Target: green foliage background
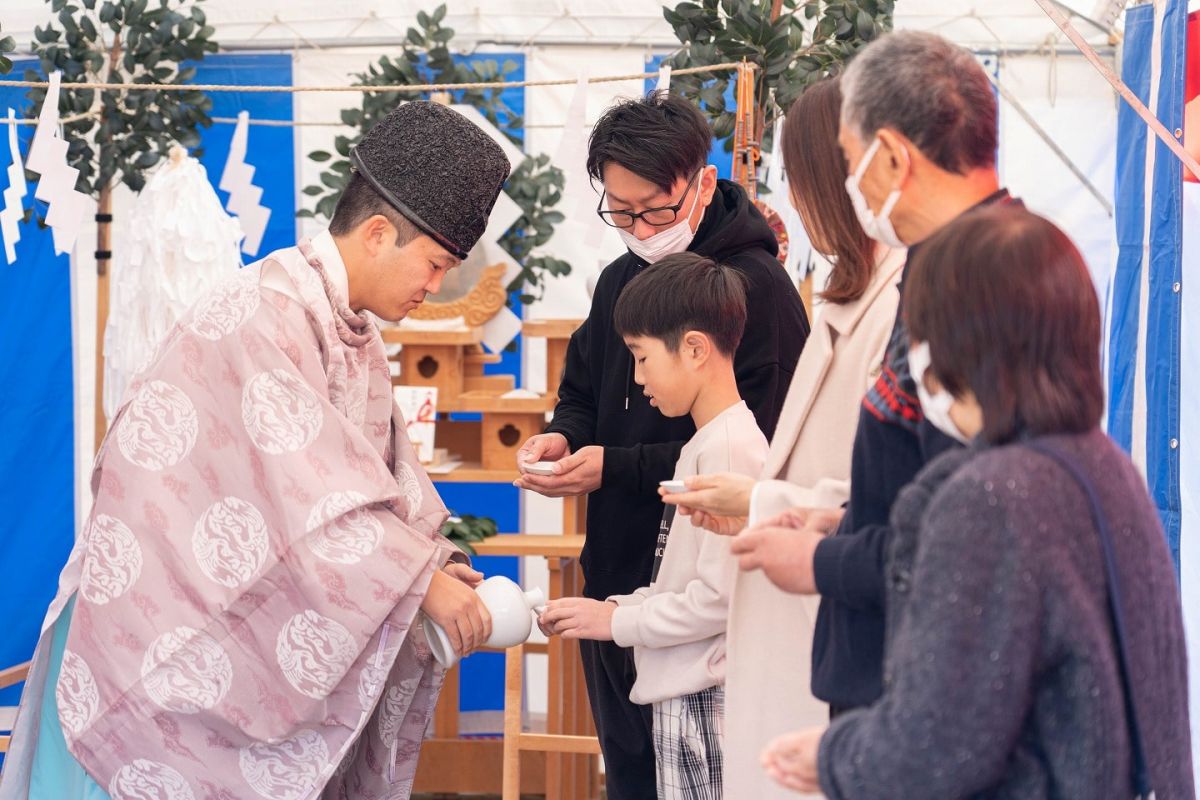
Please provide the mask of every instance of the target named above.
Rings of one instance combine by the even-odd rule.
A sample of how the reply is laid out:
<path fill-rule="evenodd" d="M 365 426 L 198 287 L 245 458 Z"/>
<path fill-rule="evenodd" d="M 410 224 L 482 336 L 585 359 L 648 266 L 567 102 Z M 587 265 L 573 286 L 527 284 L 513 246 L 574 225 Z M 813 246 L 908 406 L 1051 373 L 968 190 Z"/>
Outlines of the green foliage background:
<path fill-rule="evenodd" d="M 64 123 L 68 163 L 79 170 L 78 189 L 94 196 L 118 180 L 137 192 L 144 186 L 147 171 L 164 159 L 175 141 L 190 149 L 199 146 L 199 128 L 210 126 L 211 99 L 201 91 L 108 90 L 70 89 L 70 83 L 88 82 L 185 84 L 195 75 L 195 68 L 181 66 L 218 50 L 200 0 L 156 0 L 152 8 L 149 0 L 48 0 L 52 16 L 45 26 L 35 27 L 34 54 L 39 58 L 41 70 L 26 70 L 26 80 L 41 80 L 54 69 L 63 71 L 59 111 L 66 118 L 89 112 L 93 115 Z M 32 89 L 28 114 L 35 117 L 46 95 L 46 89 Z"/>
<path fill-rule="evenodd" d="M 565 218 L 554 208 L 561 199 L 563 176 L 547 155 L 535 155 L 516 166 L 503 189 L 522 210 L 522 215 L 499 241 L 521 266 L 521 272 L 508 287 L 509 291 L 520 291 L 521 302 L 531 302 L 543 293 L 547 276 L 570 274 L 569 263 L 537 251 L 553 236 L 554 226 Z M 355 85 L 413 85 L 471 83 L 503 83 L 518 66 L 510 60 L 499 64 L 494 59 L 463 64 L 454 60 L 449 47 L 455 32 L 443 24 L 447 9 L 443 4 L 431 13 L 418 12 L 416 26 L 408 28 L 400 56 L 382 56 L 365 71 L 355 75 Z M 327 165 L 317 183 L 304 188 L 304 194 L 314 199 L 314 208 L 301 210 L 300 215 L 331 219 L 336 202 L 350 175 L 349 151 L 375 123 L 411 94 L 383 93 L 363 93 L 360 107 L 342 110 L 341 120 L 357 133 L 335 137 L 335 152 L 317 151 L 308 154 L 309 159 Z M 475 106 L 486 118 L 515 142 L 524 121 L 503 103 L 501 86 L 455 91 L 455 102 Z"/>
<path fill-rule="evenodd" d="M 682 46 L 667 62 L 674 70 L 743 60 L 758 65 L 755 96 L 758 100 L 759 139 L 764 152 L 771 151 L 773 123 L 809 85 L 841 70 L 851 57 L 880 34 L 892 29 L 894 0 L 834 0 L 830 2 L 781 0 L 778 17 L 771 19 L 776 5 L 770 0 L 691 0 L 664 9 L 664 17 L 671 25 Z M 726 150 L 732 149 L 736 109 L 726 107 L 725 95 L 731 81 L 736 81 L 736 71 L 728 70 L 721 73 L 672 76 L 671 89 L 700 104 L 710 119 L 716 138 L 724 141 Z"/>

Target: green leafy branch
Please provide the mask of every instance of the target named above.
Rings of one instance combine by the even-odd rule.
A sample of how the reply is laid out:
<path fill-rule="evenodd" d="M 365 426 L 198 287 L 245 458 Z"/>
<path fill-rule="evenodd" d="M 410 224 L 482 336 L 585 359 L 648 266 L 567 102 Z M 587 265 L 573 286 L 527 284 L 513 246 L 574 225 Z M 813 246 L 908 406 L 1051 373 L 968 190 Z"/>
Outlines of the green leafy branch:
<path fill-rule="evenodd" d="M 521 265 L 521 272 L 507 288 L 513 292 L 525 287 L 538 293 L 522 292 L 521 301 L 530 302 L 544 292 L 545 276 L 569 274 L 569 263 L 536 251 L 552 237 L 553 227 L 564 219 L 560 212 L 550 210 L 560 201 L 564 178 L 560 170 L 550 165 L 548 156 L 531 156 L 515 168 L 504 189 L 524 212 L 500 240 L 500 244 Z M 505 82 L 517 68 L 516 62 L 487 60 L 468 63 L 456 61 L 448 48 L 455 31 L 443 24 L 447 8 L 442 4 L 433 13 L 418 12 L 416 26 L 408 28 L 399 57 L 382 56 L 364 72 L 355 73 L 355 85 L 366 86 Z M 342 110 L 341 121 L 356 133 L 336 136 L 333 153 L 321 150 L 308 153 L 308 159 L 327 165 L 319 177 L 319 183 L 303 188 L 304 194 L 313 199 L 313 208 L 300 210 L 297 216 L 330 219 L 351 172 L 350 151 L 367 132 L 400 102 L 396 93 L 362 93 L 361 106 Z M 455 92 L 455 102 L 474 106 L 513 142 L 520 142 L 518 135 L 524 120 L 502 101 L 502 87 L 482 87 Z"/>
<path fill-rule="evenodd" d="M 744 60 L 760 67 L 755 71 L 758 130 L 753 133 L 766 152 L 771 146 L 772 124 L 811 84 L 839 71 L 852 56 L 881 33 L 891 29 L 894 0 L 835 0 L 828 2 L 797 0 L 705 0 L 679 3 L 672 9 L 664 6 L 664 15 L 683 46 L 667 61 L 674 70 Z M 735 70 L 714 74 L 673 76 L 671 89 L 701 104 L 710 119 L 715 137 L 731 150 L 737 110 L 726 107 L 725 96 L 731 82 L 736 80 Z"/>
<path fill-rule="evenodd" d="M 468 555 L 476 555 L 473 544 L 497 535 L 497 523 L 491 518 L 468 515 L 455 516 L 452 511 L 452 516 L 444 523 L 441 529 L 441 533 Z"/>
<path fill-rule="evenodd" d="M 70 82 L 154 83 L 185 84 L 195 76 L 195 66 L 182 66 L 218 50 L 200 0 L 158 0 L 152 8 L 148 0 L 79 0 L 48 0 L 54 16 L 44 27 L 35 27 L 33 49 L 42 70 L 26 70 L 25 78 L 36 81 L 55 70 L 63 71 L 59 110 L 64 117 L 85 116 L 65 123 L 68 163 L 79 170 L 77 189 L 96 196 L 118 179 L 137 192 L 145 185 L 146 172 L 166 157 L 174 142 L 193 149 L 200 144 L 199 128 L 210 126 L 211 99 L 201 91 L 112 90 L 70 89 Z M 29 114 L 35 116 L 46 96 L 46 89 L 32 89 Z"/>
<path fill-rule="evenodd" d="M 5 54 L 15 51 L 15 41 L 12 36 L 0 36 L 0 74 L 8 73 L 12 67 L 12 62 Z"/>

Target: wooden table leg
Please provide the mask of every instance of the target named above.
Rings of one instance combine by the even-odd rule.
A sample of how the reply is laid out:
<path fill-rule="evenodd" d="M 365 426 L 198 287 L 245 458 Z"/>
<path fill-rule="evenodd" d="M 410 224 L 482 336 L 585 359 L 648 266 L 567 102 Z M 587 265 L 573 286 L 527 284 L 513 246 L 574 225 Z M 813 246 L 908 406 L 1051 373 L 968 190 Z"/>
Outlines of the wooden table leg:
<path fill-rule="evenodd" d="M 558 637 L 551 637 L 548 660 L 549 688 L 547 732 L 595 736 L 595 731 L 583 673 L 580 648 L 576 642 L 565 643 Z M 547 800 L 590 800 L 598 796 L 598 758 L 593 755 L 548 753 L 546 759 Z M 548 562 L 550 573 L 550 597 L 582 596 L 583 578 L 578 560 L 551 558 Z M 563 499 L 563 533 L 583 533 L 586 528 L 586 496 Z"/>
<path fill-rule="evenodd" d="M 567 534 L 586 534 L 586 519 L 587 497 L 583 496 L 563 498 L 563 512 L 562 533 Z"/>
<path fill-rule="evenodd" d="M 567 730 L 572 734 L 595 736 L 596 732 L 587 691 L 580 654 L 577 649 L 568 670 L 569 680 L 565 679 L 568 690 L 572 712 Z M 581 755 L 574 756 L 575 770 L 573 786 L 575 797 L 591 799 L 599 796 L 598 775 L 598 758 L 594 755 Z M 572 560 L 566 568 L 570 575 L 570 583 L 577 594 L 582 594 L 583 578 L 578 560 Z"/>
<path fill-rule="evenodd" d="M 597 733 L 581 662 L 577 664 L 578 673 L 575 689 L 580 717 L 582 724 L 577 733 L 596 737 Z M 588 799 L 600 797 L 600 774 L 599 769 L 600 757 L 596 755 L 584 756 L 585 772 L 587 779 L 587 789 L 585 795 Z M 586 534 L 586 520 L 588 497 L 584 496 L 578 499 L 576 514 L 577 534 Z M 578 592 L 582 594 L 585 583 L 580 560 L 575 558 L 571 565 Z"/>
<path fill-rule="evenodd" d="M 548 681 L 547 732 L 552 734 L 565 732 L 562 726 L 563 700 L 563 667 L 567 653 L 565 643 L 561 636 L 552 636 L 549 641 L 548 650 Z M 548 753 L 546 757 L 546 782 L 547 800 L 562 800 L 562 781 L 563 755 L 558 753 Z M 549 597 L 553 599 L 568 596 L 565 592 L 568 587 L 564 585 L 564 559 L 551 558 L 547 560 L 549 571 Z"/>
<path fill-rule="evenodd" d="M 459 734 L 460 672 L 458 664 L 446 672 L 442 688 L 434 714 L 434 735 L 438 738 L 457 738 Z"/>
<path fill-rule="evenodd" d="M 523 646 L 519 645 L 506 651 L 505 660 L 505 698 L 502 800 L 519 800 L 521 781 L 520 761 L 521 757 L 519 744 L 522 732 L 523 692 Z"/>

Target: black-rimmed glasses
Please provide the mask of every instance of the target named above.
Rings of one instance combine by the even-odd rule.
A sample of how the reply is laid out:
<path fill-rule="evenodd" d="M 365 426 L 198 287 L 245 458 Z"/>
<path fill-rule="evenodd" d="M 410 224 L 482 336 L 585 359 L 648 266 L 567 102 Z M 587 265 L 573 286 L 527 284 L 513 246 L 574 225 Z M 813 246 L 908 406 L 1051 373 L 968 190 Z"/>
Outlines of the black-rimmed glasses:
<path fill-rule="evenodd" d="M 648 209 L 639 212 L 603 210 L 607 192 L 602 192 L 597 209 L 598 214 L 604 222 L 610 226 L 618 228 L 629 228 L 633 226 L 637 219 L 641 219 L 651 226 L 659 227 L 669 225 L 675 222 L 691 187 L 703 170 L 701 167 L 690 179 L 680 200 L 675 205 Z"/>

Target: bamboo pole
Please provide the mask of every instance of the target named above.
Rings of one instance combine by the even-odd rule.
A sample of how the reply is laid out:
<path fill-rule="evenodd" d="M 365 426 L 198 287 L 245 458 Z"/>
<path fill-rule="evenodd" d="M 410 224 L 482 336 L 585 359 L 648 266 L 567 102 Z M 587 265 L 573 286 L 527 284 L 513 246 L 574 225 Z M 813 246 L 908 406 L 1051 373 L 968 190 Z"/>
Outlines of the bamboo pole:
<path fill-rule="evenodd" d="M 107 423 L 104 407 L 104 337 L 109 314 L 110 292 L 109 271 L 107 267 L 111 250 L 112 186 L 110 182 L 102 188 L 99 194 L 97 216 L 97 291 L 95 403 L 95 440 L 94 445 L 97 453 L 107 430 Z"/>
<path fill-rule="evenodd" d="M 94 448 L 97 453 L 107 432 L 107 421 L 104 410 L 104 341 L 110 306 L 110 279 L 108 265 L 111 258 L 112 244 L 111 235 L 113 178 L 109 178 L 99 191 L 96 219 L 97 223 L 97 249 L 96 253 L 97 285 L 95 402 L 95 435 Z M 118 34 L 109 51 L 107 79 L 111 79 L 116 72 L 122 56 L 122 42 Z M 98 148 L 100 174 L 103 175 L 104 156 L 103 149 Z M 101 112 L 101 125 L 104 120 L 103 110 Z M 101 110 L 105 106 L 99 97 Z"/>

